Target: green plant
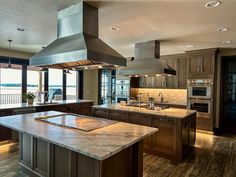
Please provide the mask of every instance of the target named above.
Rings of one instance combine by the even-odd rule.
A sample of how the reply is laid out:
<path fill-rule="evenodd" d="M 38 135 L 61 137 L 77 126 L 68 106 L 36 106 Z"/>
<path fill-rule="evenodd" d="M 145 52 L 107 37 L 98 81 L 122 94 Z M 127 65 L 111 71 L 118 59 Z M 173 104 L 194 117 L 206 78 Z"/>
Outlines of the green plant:
<path fill-rule="evenodd" d="M 35 99 L 35 97 L 36 97 L 34 93 L 30 92 L 23 94 L 23 97 L 26 99 Z"/>

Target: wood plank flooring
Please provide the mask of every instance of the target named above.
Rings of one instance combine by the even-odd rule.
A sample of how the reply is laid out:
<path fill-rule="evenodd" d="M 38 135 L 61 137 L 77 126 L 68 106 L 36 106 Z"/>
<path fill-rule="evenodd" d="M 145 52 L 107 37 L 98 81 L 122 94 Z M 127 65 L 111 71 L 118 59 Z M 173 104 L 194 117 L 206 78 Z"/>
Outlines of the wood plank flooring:
<path fill-rule="evenodd" d="M 236 177 L 236 136 L 231 135 L 217 136 L 210 135 L 201 133 L 197 133 L 197 140 L 195 149 L 187 156 L 183 163 L 177 164 L 172 164 L 169 160 L 148 154 L 144 154 L 144 177 Z M 0 146 L 0 177 L 27 177 L 19 168 L 18 163 L 18 151 L 17 146 L 11 145 L 9 146 Z"/>

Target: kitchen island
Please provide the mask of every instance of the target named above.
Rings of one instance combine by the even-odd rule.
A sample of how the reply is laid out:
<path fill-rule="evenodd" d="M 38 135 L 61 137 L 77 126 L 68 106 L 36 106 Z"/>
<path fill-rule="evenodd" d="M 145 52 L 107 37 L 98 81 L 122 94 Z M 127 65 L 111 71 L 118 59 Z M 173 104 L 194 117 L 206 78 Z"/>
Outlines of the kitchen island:
<path fill-rule="evenodd" d="M 100 105 L 93 106 L 93 116 L 114 120 L 153 127 L 157 127 L 160 131 L 158 133 L 144 139 L 144 151 L 153 154 L 169 159 L 173 162 L 177 163 L 182 161 L 185 156 L 189 153 L 194 146 L 196 138 L 196 111 L 184 109 L 174 108 L 170 108 L 159 110 L 149 110 L 145 108 L 134 107 L 130 106 L 126 106 L 119 104 L 106 104 Z"/>
<path fill-rule="evenodd" d="M 51 103 L 45 102 L 47 103 L 35 103 L 32 105 L 28 105 L 27 103 L 9 104 L 0 104 L 0 120 L 2 116 L 14 115 L 21 114 L 38 112 L 47 111 L 52 111 L 50 110 L 59 111 L 73 113 L 85 115 L 91 115 L 92 113 L 93 100 L 82 100 L 76 99 L 74 100 L 69 100 L 55 101 Z M 16 138 L 14 132 L 12 135 L 12 130 L 4 127 L 0 126 L 0 133 L 1 131 L 0 138 L 0 143 L 1 141 L 12 140 L 13 138 L 14 142 Z"/>
<path fill-rule="evenodd" d="M 20 133 L 20 165 L 23 170 L 32 176 L 69 177 L 142 177 L 143 169 L 143 151 L 142 140 L 147 137 L 157 132 L 158 128 L 154 128 L 113 121 L 109 125 L 89 130 L 84 131 L 80 129 L 70 128 L 49 123 L 39 120 L 39 118 L 43 120 L 52 117 L 61 116 L 61 120 L 60 123 L 66 124 L 69 114 L 65 114 L 61 112 L 53 111 L 47 111 L 49 112 L 44 112 L 16 115 L 3 117 L 0 120 L 0 125 L 13 129 Z M 86 116 L 76 115 L 80 120 L 89 119 L 95 121 L 101 120 L 103 123 L 107 120 Z M 83 125 L 83 121 L 81 122 L 76 122 L 70 126 L 74 125 L 79 126 Z M 85 121 L 84 125 L 88 126 L 88 121 Z M 93 127 L 95 125 L 89 125 Z"/>

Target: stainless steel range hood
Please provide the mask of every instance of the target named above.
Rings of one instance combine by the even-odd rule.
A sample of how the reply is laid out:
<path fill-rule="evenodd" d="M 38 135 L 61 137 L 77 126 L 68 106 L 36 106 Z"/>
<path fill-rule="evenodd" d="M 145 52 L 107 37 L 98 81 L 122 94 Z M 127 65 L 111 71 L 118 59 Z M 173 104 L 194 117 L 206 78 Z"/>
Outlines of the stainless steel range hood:
<path fill-rule="evenodd" d="M 126 59 L 113 49 L 100 39 L 98 37 L 98 9 L 84 2 L 81 2 L 58 12 L 57 17 L 57 39 L 37 54 L 30 59 L 30 66 L 45 66 L 57 68 L 66 68 L 70 69 L 72 68 L 79 69 L 85 66 L 87 67 L 97 65 L 108 66 L 117 65 L 122 66 L 126 66 Z"/>
<path fill-rule="evenodd" d="M 176 75 L 176 71 L 165 63 L 161 61 L 160 60 L 160 44 L 158 41 L 154 40 L 152 41 L 144 42 L 135 44 L 135 55 L 134 60 L 128 60 L 127 65 L 127 67 L 119 67 L 118 69 L 118 73 L 119 75 L 130 76 L 144 76 L 165 75 Z"/>

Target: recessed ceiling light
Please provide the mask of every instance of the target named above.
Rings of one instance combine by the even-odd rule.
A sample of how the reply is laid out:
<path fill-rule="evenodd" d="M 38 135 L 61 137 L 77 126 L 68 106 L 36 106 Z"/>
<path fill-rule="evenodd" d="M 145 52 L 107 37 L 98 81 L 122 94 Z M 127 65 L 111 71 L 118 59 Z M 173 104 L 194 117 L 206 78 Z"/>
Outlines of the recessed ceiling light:
<path fill-rule="evenodd" d="M 145 75 L 145 77 L 148 77 L 148 75 Z"/>
<path fill-rule="evenodd" d="M 227 41 L 222 41 L 222 43 L 229 44 L 233 42 L 230 40 L 225 40 Z"/>
<path fill-rule="evenodd" d="M 191 48 L 195 47 L 195 45 L 189 44 L 184 46 L 187 48 Z"/>
<path fill-rule="evenodd" d="M 156 74 L 156 76 L 161 76 L 158 74 Z"/>
<path fill-rule="evenodd" d="M 213 8 L 218 7 L 221 3 L 222 2 L 217 0 L 213 0 L 208 2 L 205 4 L 206 9 L 207 8 Z"/>
<path fill-rule="evenodd" d="M 120 27 L 118 26 L 112 26 L 111 29 L 115 31 L 116 31 L 120 30 Z"/>
<path fill-rule="evenodd" d="M 228 30 L 228 28 L 219 28 L 215 31 L 222 32 L 224 32 Z"/>
<path fill-rule="evenodd" d="M 21 32 L 25 31 L 25 29 L 23 28 L 17 28 L 17 30 Z"/>
<path fill-rule="evenodd" d="M 101 68 L 99 69 L 103 68 L 100 64 L 98 67 L 99 68 Z"/>
<path fill-rule="evenodd" d="M 85 70 L 88 70 L 88 67 L 84 67 Z"/>

